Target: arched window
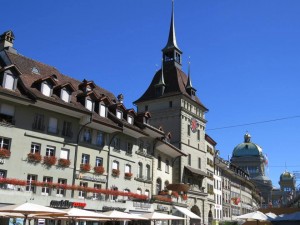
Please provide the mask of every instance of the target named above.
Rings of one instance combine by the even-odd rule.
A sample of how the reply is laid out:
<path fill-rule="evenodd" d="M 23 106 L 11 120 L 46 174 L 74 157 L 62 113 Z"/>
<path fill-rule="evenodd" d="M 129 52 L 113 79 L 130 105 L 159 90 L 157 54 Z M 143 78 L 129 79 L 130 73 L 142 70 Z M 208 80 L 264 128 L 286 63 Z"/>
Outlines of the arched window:
<path fill-rule="evenodd" d="M 165 189 L 168 189 L 166 187 L 169 185 L 169 181 L 167 179 L 164 184 L 165 185 Z"/>
<path fill-rule="evenodd" d="M 156 194 L 157 194 L 161 191 L 162 187 L 162 182 L 160 178 L 159 177 L 156 181 Z"/>
<path fill-rule="evenodd" d="M 149 198 L 150 196 L 150 191 L 147 189 L 146 189 L 144 194 Z"/>
<path fill-rule="evenodd" d="M 165 166 L 165 172 L 168 173 L 169 173 L 169 160 L 167 158 Z"/>
<path fill-rule="evenodd" d="M 147 164 L 146 167 L 146 178 L 147 180 L 151 180 L 151 168 L 149 164 Z"/>
<path fill-rule="evenodd" d="M 142 194 L 142 192 L 141 188 L 138 188 L 136 193 L 140 195 Z"/>
<path fill-rule="evenodd" d="M 130 190 L 128 189 L 124 189 L 124 193 L 126 194 L 130 192 Z M 125 200 L 128 200 L 128 196 L 123 196 L 124 201 Z"/>
<path fill-rule="evenodd" d="M 138 177 L 139 178 L 143 178 L 143 166 L 142 162 L 139 162 L 138 165 L 138 175 L 137 173 Z"/>

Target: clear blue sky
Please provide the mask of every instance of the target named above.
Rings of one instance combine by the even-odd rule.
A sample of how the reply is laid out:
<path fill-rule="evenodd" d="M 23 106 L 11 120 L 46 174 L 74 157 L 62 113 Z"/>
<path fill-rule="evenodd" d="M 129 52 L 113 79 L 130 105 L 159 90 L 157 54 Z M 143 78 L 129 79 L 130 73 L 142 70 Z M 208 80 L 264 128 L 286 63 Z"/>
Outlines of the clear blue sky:
<path fill-rule="evenodd" d="M 197 90 L 197 94 L 209 110 L 207 114 L 207 133 L 214 138 L 223 158 L 227 159 L 236 145 L 243 141 L 243 136 L 247 130 L 252 136 L 252 141 L 260 145 L 269 158 L 269 166 L 268 173 L 274 185 L 278 186 L 279 175 L 286 169 L 290 171 L 300 171 L 299 150 L 298 142 L 300 138 L 300 118 L 225 129 L 211 130 L 216 128 L 295 116 L 300 116 L 300 81 L 300 0 L 214 0 L 175 0 L 175 20 L 178 45 L 183 52 L 183 69 L 187 71 L 188 56 L 191 56 L 191 73 L 193 85 Z M 125 97 L 125 104 L 128 109 L 134 107 L 132 102 L 142 95 L 148 86 L 156 70 L 156 64 L 160 65 L 161 50 L 166 44 L 170 20 L 171 0 L 95 0 L 79 1 L 69 0 L 41 1 L 35 0 L 21 1 L 12 0 L 2 3 L 0 15 L 0 33 L 10 29 L 16 34 L 15 48 L 23 55 L 54 66 L 63 73 L 81 80 L 85 78 L 93 81 L 116 94 L 123 93 Z"/>

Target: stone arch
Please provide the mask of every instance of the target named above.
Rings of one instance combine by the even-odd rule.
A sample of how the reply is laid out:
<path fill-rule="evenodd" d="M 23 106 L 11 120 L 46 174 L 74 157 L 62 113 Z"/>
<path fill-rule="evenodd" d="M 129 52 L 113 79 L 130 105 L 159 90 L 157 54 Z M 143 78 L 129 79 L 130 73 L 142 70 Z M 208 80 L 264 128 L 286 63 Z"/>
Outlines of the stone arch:
<path fill-rule="evenodd" d="M 201 218 L 202 218 L 201 215 L 201 213 L 199 207 L 196 205 L 195 205 L 191 208 L 191 212 L 192 212 Z M 200 219 L 190 219 L 190 225 L 199 225 L 201 224 L 201 220 L 203 219 L 198 220 Z"/>

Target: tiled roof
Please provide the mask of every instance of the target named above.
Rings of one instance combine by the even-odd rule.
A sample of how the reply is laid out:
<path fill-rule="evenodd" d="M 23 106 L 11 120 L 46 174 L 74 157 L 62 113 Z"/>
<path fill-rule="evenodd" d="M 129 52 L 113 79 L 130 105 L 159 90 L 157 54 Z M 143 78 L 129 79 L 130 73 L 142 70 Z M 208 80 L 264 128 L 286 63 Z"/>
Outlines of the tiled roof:
<path fill-rule="evenodd" d="M 196 95 L 194 99 L 192 99 L 192 98 L 187 92 L 185 87 L 188 79 L 188 76 L 181 70 L 175 66 L 166 66 L 163 70 L 164 78 L 166 86 L 165 89 L 164 94 L 161 96 L 157 97 L 155 91 L 155 86 L 159 81 L 161 74 L 161 70 L 157 71 L 153 78 L 152 82 L 151 83 L 146 91 L 139 99 L 134 102 L 138 103 L 143 101 L 154 100 L 154 99 L 167 97 L 175 95 L 182 94 L 194 101 L 204 108 L 206 111 L 207 109 Z"/>

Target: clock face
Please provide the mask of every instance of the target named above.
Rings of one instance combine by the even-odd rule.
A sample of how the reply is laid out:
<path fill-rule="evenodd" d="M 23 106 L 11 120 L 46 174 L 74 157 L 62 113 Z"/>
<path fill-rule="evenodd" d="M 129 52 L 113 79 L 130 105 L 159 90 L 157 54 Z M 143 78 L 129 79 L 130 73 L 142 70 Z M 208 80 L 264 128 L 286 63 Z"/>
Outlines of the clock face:
<path fill-rule="evenodd" d="M 199 127 L 199 122 L 194 118 L 192 118 L 190 124 L 191 131 L 194 133 L 196 132 L 198 127 Z"/>

